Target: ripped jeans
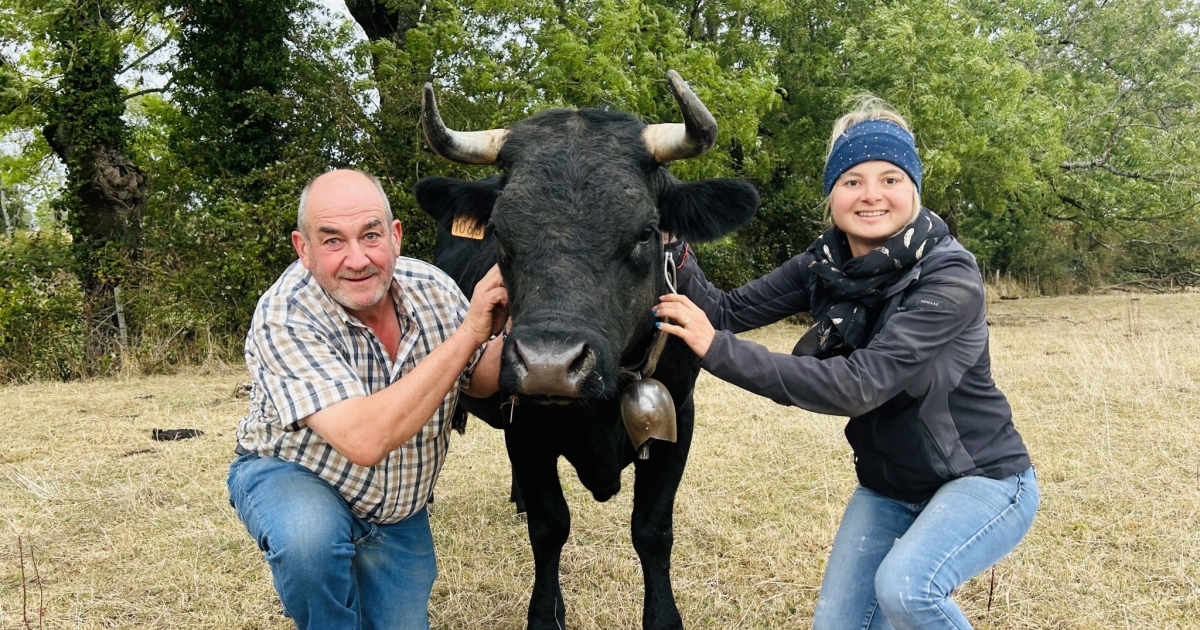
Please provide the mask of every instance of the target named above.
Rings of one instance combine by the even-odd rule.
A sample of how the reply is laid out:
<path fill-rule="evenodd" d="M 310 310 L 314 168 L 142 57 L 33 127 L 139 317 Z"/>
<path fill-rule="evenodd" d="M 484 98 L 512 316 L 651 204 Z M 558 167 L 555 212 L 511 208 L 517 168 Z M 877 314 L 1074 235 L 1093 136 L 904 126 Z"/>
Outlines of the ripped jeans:
<path fill-rule="evenodd" d="M 891 499 L 860 486 L 851 496 L 835 539 L 814 614 L 813 630 L 970 629 L 971 625 L 950 596 L 954 589 L 1003 558 L 1019 543 L 1031 526 L 1040 500 L 1035 473 L 1032 467 L 1022 473 L 998 480 L 985 477 L 966 477 L 947 482 L 927 501 L 916 504 Z"/>

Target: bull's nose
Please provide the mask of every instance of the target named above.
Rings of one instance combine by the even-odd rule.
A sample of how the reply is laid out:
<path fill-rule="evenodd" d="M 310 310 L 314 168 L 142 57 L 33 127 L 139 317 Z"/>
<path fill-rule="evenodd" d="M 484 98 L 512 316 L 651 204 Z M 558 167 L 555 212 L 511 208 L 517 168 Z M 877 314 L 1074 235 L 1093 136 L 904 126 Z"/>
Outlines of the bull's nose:
<path fill-rule="evenodd" d="M 596 353 L 583 342 L 570 343 L 555 340 L 513 339 L 515 356 L 511 357 L 512 366 L 518 379 L 518 390 L 520 394 L 533 395 L 579 397 L 582 384 L 595 367 Z"/>

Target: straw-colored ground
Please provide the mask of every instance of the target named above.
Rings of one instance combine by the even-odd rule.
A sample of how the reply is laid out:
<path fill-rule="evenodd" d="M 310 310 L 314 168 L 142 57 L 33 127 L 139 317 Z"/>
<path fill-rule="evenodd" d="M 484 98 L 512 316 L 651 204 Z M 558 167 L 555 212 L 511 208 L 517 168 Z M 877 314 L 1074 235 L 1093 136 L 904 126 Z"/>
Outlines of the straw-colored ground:
<path fill-rule="evenodd" d="M 979 628 L 1200 628 L 1200 321 L 1200 294 L 1025 299 L 992 303 L 992 348 L 996 379 L 1009 396 L 1042 480 L 1043 504 L 1033 531 L 1017 551 L 997 566 L 991 594 L 988 573 L 965 584 L 956 597 Z M 71 384 L 38 384 L 0 388 L 0 409 L 6 410 L 0 453 L 0 628 L 90 628 L 289 628 L 271 588 L 267 567 L 227 503 L 224 481 L 235 424 L 246 403 L 233 397 L 241 370 Z M 674 587 L 687 626 L 698 629 L 806 627 L 841 507 L 854 485 L 850 453 L 841 434 L 842 420 L 781 407 L 704 375 L 698 386 L 697 439 L 676 507 Z M 438 491 L 433 521 L 441 571 L 430 606 L 436 628 L 521 628 L 533 569 L 524 529 L 506 500 L 509 477 L 500 434 L 475 421 L 465 437 L 456 437 Z M 579 629 L 640 628 L 641 580 L 627 528 L 632 486 L 608 504 L 595 504 L 564 466 L 574 525 L 561 568 L 570 626 Z M 747 336 L 786 352 L 800 330 L 781 324 Z M 203 428 L 204 437 L 174 443 L 149 441 L 151 428 Z"/>

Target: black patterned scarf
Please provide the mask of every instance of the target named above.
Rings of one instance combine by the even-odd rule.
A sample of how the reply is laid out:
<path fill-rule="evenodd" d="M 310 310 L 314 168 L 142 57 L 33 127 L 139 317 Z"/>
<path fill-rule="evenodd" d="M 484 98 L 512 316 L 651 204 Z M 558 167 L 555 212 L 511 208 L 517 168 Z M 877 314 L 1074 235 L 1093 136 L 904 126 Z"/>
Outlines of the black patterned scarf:
<path fill-rule="evenodd" d="M 882 245 L 862 256 L 852 258 L 845 235 L 837 226 L 830 227 L 807 249 L 815 258 L 808 268 L 818 276 L 818 286 L 827 292 L 835 303 L 799 340 L 792 351 L 792 355 L 824 358 L 839 354 L 846 354 L 869 343 L 868 335 L 879 313 L 879 308 L 888 289 L 928 251 L 948 236 L 948 228 L 942 219 L 926 208 L 922 208 L 916 220 Z"/>

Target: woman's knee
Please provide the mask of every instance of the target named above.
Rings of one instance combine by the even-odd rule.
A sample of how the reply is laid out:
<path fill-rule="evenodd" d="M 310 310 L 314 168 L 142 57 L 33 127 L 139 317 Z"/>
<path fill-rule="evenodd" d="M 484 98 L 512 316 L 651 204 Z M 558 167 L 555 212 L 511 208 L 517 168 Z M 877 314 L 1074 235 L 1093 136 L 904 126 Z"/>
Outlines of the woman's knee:
<path fill-rule="evenodd" d="M 949 595 L 941 589 L 936 580 L 933 580 L 929 568 L 922 566 L 921 560 L 898 554 L 889 554 L 876 572 L 874 583 L 879 607 L 889 619 L 898 627 L 908 627 L 901 625 L 902 620 L 918 611 L 926 610 Z"/>

